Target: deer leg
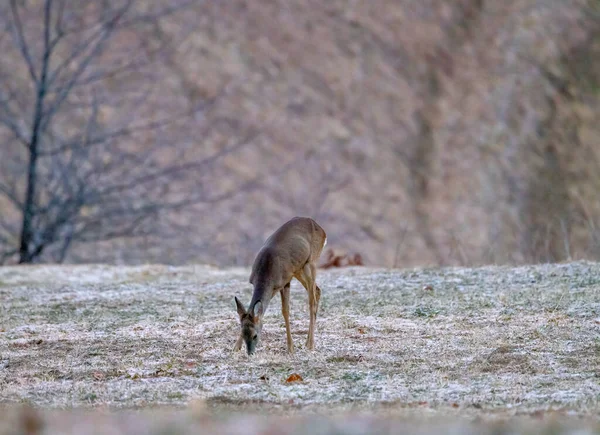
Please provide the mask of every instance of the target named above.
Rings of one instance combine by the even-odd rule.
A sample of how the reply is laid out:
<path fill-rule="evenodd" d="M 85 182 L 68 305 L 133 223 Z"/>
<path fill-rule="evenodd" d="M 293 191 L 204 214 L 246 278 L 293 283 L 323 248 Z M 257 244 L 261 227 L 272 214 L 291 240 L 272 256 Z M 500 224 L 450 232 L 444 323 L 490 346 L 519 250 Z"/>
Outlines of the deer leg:
<path fill-rule="evenodd" d="M 311 351 L 314 347 L 314 333 L 316 321 L 316 312 L 317 302 L 314 277 L 313 272 L 316 268 L 309 263 L 307 263 L 303 268 L 300 274 L 301 279 L 299 279 L 307 291 L 308 292 L 309 308 L 310 318 L 308 335 L 306 343 L 306 347 Z"/>
<path fill-rule="evenodd" d="M 308 295 L 309 307 L 309 313 L 312 313 L 312 307 L 314 302 L 314 299 L 312 295 L 313 292 L 311 291 L 310 278 L 306 275 L 307 271 L 307 266 L 306 266 L 300 270 L 294 276 L 303 286 L 307 291 Z M 307 348 L 309 348 L 310 342 L 309 337 L 310 339 L 311 332 L 313 328 L 312 314 L 310 316 L 309 330 L 308 337 L 306 343 Z"/>
<path fill-rule="evenodd" d="M 290 290 L 290 283 L 288 283 L 281 289 L 282 309 L 282 314 L 285 322 L 287 342 L 287 348 L 289 353 L 293 353 L 294 349 L 293 344 L 289 319 L 289 312 Z"/>
<path fill-rule="evenodd" d="M 320 291 L 316 284 L 316 266 L 312 263 L 308 263 L 304 268 L 308 267 L 310 271 L 310 280 L 309 284 L 311 285 L 313 303 L 311 308 L 311 317 L 312 329 L 309 329 L 309 335 L 308 339 L 310 342 L 308 346 L 309 349 L 314 349 L 314 337 L 316 326 L 316 321 L 318 308 L 320 297 Z"/>
<path fill-rule="evenodd" d="M 315 281 L 315 296 L 316 302 L 315 313 L 317 316 L 318 312 L 321 294 L 321 290 Z"/>
<path fill-rule="evenodd" d="M 240 334 L 238 339 L 234 347 L 234 351 L 238 351 L 240 350 L 242 345 L 243 339 L 242 335 Z"/>

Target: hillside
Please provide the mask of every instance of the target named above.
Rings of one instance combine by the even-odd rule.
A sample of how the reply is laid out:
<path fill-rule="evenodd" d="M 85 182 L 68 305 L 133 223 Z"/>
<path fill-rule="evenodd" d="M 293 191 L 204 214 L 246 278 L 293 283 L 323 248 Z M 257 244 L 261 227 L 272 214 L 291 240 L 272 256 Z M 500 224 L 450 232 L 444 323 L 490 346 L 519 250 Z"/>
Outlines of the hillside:
<path fill-rule="evenodd" d="M 147 35 L 150 44 L 166 44 L 170 54 L 153 71 L 156 91 L 148 111 L 161 113 L 219 97 L 211 111 L 152 141 L 161 140 L 183 146 L 185 156 L 221 148 L 252 130 L 260 135 L 244 150 L 226 158 L 221 168 L 193 175 L 177 193 L 226 188 L 235 180 L 261 178 L 258 188 L 218 204 L 212 204 L 158 217 L 154 233 L 142 240 L 126 239 L 92 245 L 74 244 L 67 262 L 176 263 L 210 262 L 221 265 L 247 265 L 266 236 L 284 220 L 295 215 L 313 215 L 328 232 L 330 246 L 360 252 L 369 265 L 472 265 L 486 263 L 527 263 L 598 257 L 599 187 L 600 39 L 599 9 L 597 0 L 550 1 L 520 0 L 456 0 L 307 1 L 257 0 L 252 2 L 236 1 L 209 1 L 165 19 Z M 218 125 L 216 133 L 205 134 L 204 125 Z M 109 83 L 119 93 L 120 83 Z"/>

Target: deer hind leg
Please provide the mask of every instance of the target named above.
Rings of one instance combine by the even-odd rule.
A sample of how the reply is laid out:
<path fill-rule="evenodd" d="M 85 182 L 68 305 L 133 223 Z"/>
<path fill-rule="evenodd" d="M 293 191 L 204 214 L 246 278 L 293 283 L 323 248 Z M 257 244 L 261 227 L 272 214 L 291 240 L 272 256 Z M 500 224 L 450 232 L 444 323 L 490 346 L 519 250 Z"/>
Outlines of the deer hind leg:
<path fill-rule="evenodd" d="M 312 289 L 312 293 L 313 305 L 311 309 L 311 315 L 313 326 L 312 331 L 307 339 L 310 340 L 309 349 L 314 349 L 314 336 L 316 328 L 316 323 L 317 315 L 321 293 L 321 291 L 318 287 L 316 283 L 316 274 L 317 270 L 315 264 L 309 263 L 307 265 L 310 271 L 311 275 Z"/>
<path fill-rule="evenodd" d="M 293 353 L 294 351 L 293 343 L 291 333 L 289 317 L 289 312 L 290 290 L 290 284 L 289 282 L 280 290 L 282 302 L 282 313 L 285 323 L 287 342 L 287 348 L 289 353 Z"/>
<path fill-rule="evenodd" d="M 302 284 L 308 292 L 310 318 L 308 335 L 306 343 L 306 347 L 310 350 L 314 349 L 314 333 L 316 322 L 316 311 L 318 303 L 316 294 L 317 294 L 314 278 L 316 269 L 311 263 L 307 263 L 303 268 L 296 276 L 296 277 Z"/>
<path fill-rule="evenodd" d="M 316 246 L 313 252 L 307 265 L 310 267 L 312 279 L 313 279 L 315 292 L 314 291 L 315 299 L 315 318 L 318 312 L 321 295 L 321 290 L 316 283 L 316 274 L 317 270 L 316 265 L 327 242 L 326 235 L 323 241 L 323 245 L 319 246 Z"/>
<path fill-rule="evenodd" d="M 319 306 L 321 295 L 321 290 L 315 281 L 315 296 L 316 302 L 315 311 L 316 315 L 318 314 Z"/>

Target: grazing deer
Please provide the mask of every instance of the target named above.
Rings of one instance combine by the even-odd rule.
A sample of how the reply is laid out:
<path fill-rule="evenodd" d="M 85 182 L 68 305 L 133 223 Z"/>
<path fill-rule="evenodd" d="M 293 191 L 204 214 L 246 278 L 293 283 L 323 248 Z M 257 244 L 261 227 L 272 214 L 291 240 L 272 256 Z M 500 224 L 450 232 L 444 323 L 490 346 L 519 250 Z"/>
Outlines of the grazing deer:
<path fill-rule="evenodd" d="M 321 292 L 315 281 L 316 277 L 317 262 L 326 243 L 326 233 L 312 218 L 296 217 L 284 224 L 267 239 L 255 258 L 249 281 L 254 287 L 252 298 L 247 311 L 236 296 L 235 300 L 241 324 L 240 335 L 233 349 L 238 352 L 245 341 L 248 356 L 254 353 L 262 328 L 262 319 L 273 296 L 277 293 L 281 293 L 282 305 L 282 313 L 285 322 L 288 352 L 293 353 L 293 343 L 290 329 L 289 314 L 290 282 L 295 277 L 308 292 L 310 319 L 308 335 L 306 345 L 308 349 L 314 349 L 314 331 Z"/>

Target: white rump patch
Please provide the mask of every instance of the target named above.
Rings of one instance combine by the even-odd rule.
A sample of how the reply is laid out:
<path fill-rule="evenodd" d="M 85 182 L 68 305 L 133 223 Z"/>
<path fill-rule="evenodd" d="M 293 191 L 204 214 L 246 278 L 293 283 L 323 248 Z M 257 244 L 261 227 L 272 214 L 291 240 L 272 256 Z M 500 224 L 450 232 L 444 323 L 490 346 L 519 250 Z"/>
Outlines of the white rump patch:
<path fill-rule="evenodd" d="M 324 245 L 322 246 L 326 246 L 327 242 L 327 238 L 325 238 Z"/>

